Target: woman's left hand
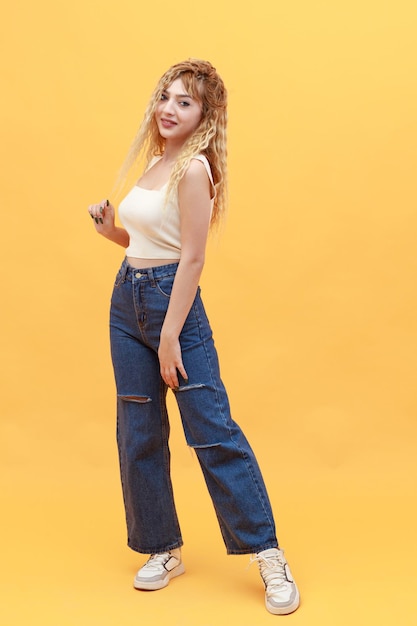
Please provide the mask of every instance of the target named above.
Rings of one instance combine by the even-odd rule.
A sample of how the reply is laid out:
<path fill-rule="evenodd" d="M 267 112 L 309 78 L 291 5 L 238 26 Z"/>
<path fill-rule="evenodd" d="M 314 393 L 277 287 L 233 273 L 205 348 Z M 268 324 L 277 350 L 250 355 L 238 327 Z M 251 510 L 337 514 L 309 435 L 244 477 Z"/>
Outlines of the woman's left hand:
<path fill-rule="evenodd" d="M 158 351 L 158 355 L 160 363 L 160 373 L 165 383 L 172 389 L 178 389 L 179 385 L 178 376 L 178 371 L 184 379 L 189 380 L 183 364 L 180 343 L 178 338 L 174 338 L 170 339 L 162 334 Z"/>

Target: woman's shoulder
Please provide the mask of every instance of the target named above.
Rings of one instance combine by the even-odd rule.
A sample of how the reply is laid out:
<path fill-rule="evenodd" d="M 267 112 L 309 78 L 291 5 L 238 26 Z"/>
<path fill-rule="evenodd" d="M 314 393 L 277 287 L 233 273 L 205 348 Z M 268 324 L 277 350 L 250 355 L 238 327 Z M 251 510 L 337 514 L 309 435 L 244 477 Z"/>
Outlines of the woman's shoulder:
<path fill-rule="evenodd" d="M 198 154 L 198 155 L 193 156 L 190 164 L 191 166 L 192 161 L 195 160 L 200 161 L 204 166 L 211 183 L 214 189 L 214 182 L 210 164 L 209 161 L 206 156 L 202 154 Z"/>
<path fill-rule="evenodd" d="M 216 192 L 214 181 L 209 162 L 206 156 L 202 154 L 199 154 L 192 157 L 189 165 L 183 179 L 186 185 L 188 183 L 192 185 L 204 185 L 204 180 L 209 183 L 211 200 L 214 200 Z M 203 170 L 202 164 L 204 168 Z"/>
<path fill-rule="evenodd" d="M 192 160 L 197 160 L 203 163 L 206 169 L 210 174 L 211 176 L 211 169 L 209 161 L 207 157 L 203 154 L 199 154 L 192 157 Z"/>

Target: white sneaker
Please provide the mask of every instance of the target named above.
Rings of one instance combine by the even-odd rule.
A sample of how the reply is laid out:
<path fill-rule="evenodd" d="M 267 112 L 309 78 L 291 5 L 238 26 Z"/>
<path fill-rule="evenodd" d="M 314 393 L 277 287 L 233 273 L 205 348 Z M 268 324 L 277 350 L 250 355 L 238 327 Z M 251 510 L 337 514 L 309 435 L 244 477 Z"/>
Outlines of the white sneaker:
<path fill-rule="evenodd" d="M 137 573 L 134 580 L 134 586 L 136 589 L 151 590 L 156 590 L 161 589 L 167 586 L 171 578 L 178 576 L 184 573 L 185 569 L 181 559 L 181 553 L 179 548 L 160 554 L 152 554 L 146 563 Z"/>
<path fill-rule="evenodd" d="M 283 551 L 277 548 L 272 548 L 256 554 L 254 558 L 258 563 L 261 576 L 265 585 L 265 604 L 268 611 L 273 614 L 282 615 L 288 614 L 293 612 L 298 608 L 300 601 L 299 593 L 296 585 L 294 581 Z"/>

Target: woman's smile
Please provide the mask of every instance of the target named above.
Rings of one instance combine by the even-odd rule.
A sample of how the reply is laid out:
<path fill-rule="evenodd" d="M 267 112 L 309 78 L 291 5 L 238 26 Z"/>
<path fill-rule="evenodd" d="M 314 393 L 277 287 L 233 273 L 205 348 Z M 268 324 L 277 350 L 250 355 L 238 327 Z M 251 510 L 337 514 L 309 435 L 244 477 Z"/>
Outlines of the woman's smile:
<path fill-rule="evenodd" d="M 171 128 L 177 125 L 177 123 L 173 120 L 172 120 L 165 118 L 161 118 L 161 124 L 166 128 Z"/>

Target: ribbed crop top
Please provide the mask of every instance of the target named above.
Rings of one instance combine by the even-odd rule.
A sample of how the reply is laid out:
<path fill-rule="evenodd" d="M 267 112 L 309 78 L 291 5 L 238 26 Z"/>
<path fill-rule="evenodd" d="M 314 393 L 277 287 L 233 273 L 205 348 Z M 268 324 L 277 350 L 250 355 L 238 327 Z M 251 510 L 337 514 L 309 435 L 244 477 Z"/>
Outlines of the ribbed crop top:
<path fill-rule="evenodd" d="M 166 194 L 168 182 L 161 189 L 155 190 L 145 189 L 137 185 L 133 187 L 119 205 L 119 217 L 130 238 L 129 245 L 126 250 L 126 256 L 147 259 L 180 259 L 181 253 L 180 222 L 180 213 L 177 194 L 166 200 Z M 214 184 L 209 163 L 205 155 L 199 155 L 193 158 L 200 160 L 204 165 L 214 191 Z M 156 157 L 150 162 L 149 169 L 162 157 Z M 213 208 L 214 197 L 210 207 Z"/>

